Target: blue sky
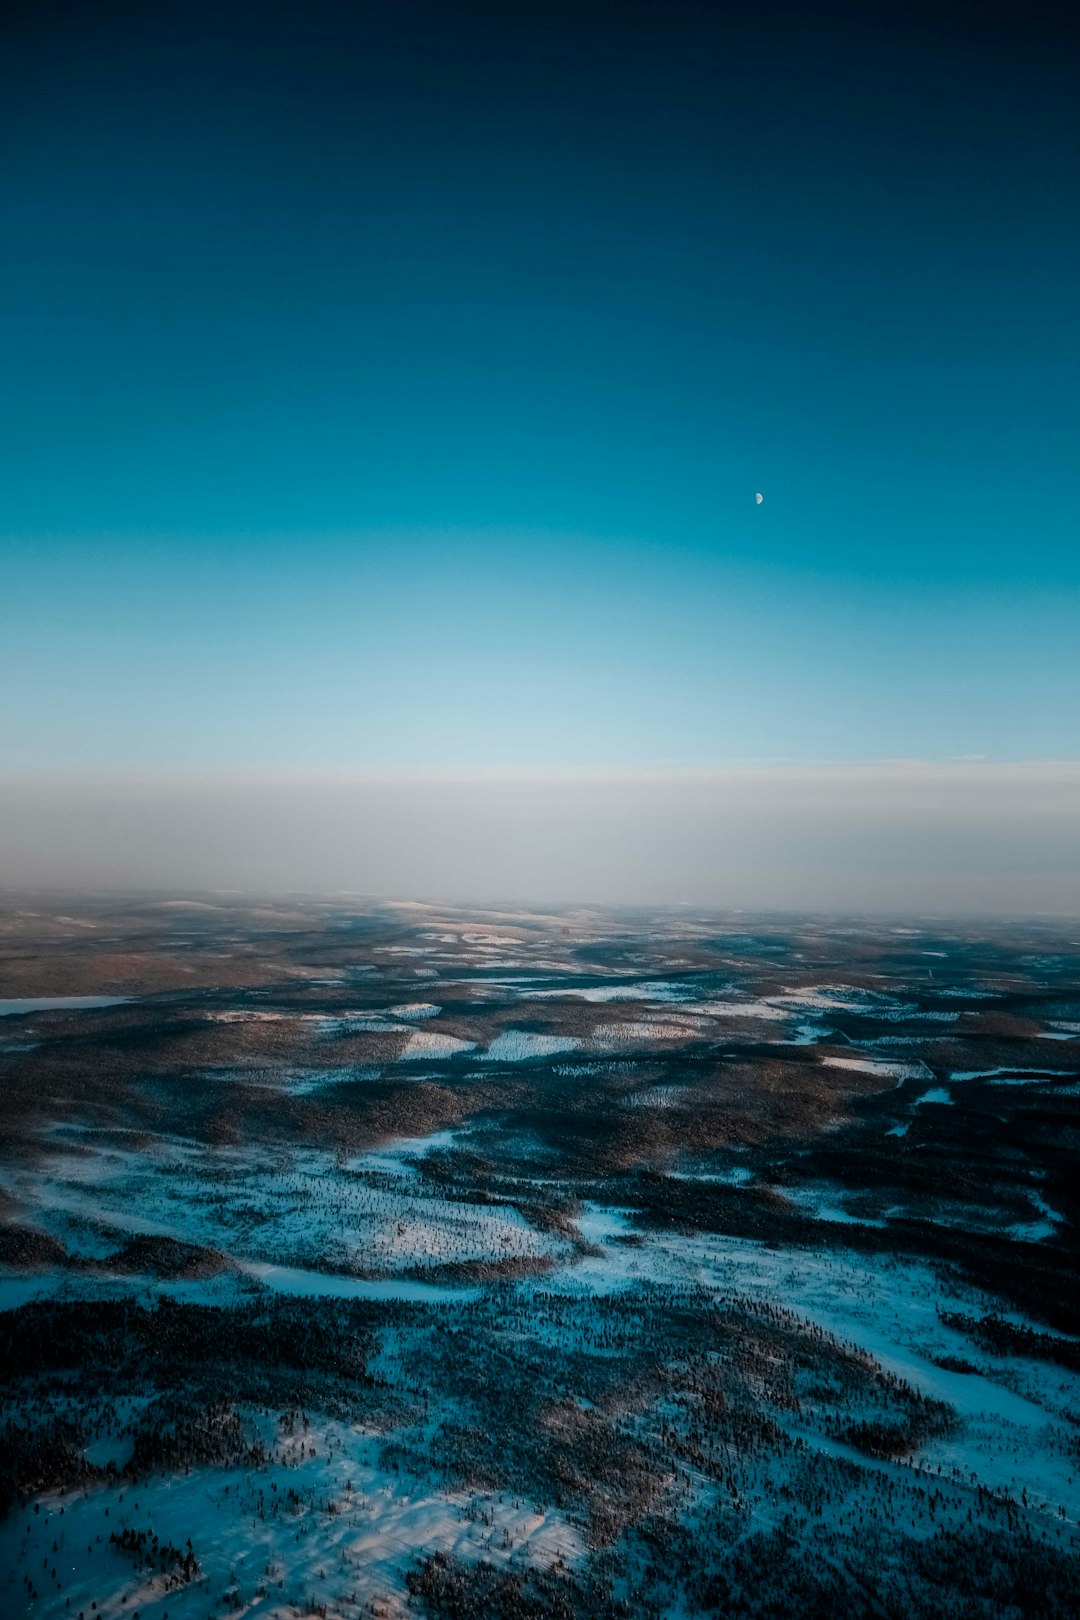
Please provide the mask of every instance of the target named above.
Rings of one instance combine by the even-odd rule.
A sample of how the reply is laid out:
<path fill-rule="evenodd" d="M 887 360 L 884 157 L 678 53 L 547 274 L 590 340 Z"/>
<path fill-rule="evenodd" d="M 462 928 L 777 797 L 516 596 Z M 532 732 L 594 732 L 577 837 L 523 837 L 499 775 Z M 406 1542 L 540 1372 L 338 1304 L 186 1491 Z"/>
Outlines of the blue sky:
<path fill-rule="evenodd" d="M 0 286 L 0 769 L 638 769 L 779 760 L 1080 756 L 1080 407 L 1077 396 L 1080 123 L 1062 39 L 1033 11 L 1015 31 L 993 13 L 807 8 L 437 6 L 355 7 L 18 8 L 5 43 Z"/>

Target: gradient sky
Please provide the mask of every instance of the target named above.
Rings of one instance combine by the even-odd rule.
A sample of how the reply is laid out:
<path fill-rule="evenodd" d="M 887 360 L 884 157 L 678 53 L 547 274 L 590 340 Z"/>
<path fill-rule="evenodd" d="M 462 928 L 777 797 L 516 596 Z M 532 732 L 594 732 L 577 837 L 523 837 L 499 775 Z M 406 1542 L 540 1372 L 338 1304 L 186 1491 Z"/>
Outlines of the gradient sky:
<path fill-rule="evenodd" d="M 210 769 L 371 770 L 642 769 L 747 762 L 1080 758 L 1080 77 L 1066 9 L 854 6 L 326 4 L 8 7 L 0 51 L 0 692 L 0 768 L 9 772 Z"/>

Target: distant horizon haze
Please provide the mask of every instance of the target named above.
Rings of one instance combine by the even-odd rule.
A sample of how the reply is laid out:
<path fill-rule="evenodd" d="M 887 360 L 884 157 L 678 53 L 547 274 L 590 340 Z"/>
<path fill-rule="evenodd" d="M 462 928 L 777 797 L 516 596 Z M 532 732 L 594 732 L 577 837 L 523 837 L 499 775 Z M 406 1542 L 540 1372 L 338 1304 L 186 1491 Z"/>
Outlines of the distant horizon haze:
<path fill-rule="evenodd" d="M 698 772 L 457 774 L 182 773 L 31 775 L 0 781 L 0 888 L 290 892 L 439 901 L 692 905 L 828 912 L 1080 917 L 1080 763 L 894 763 L 873 765 L 747 767 Z"/>

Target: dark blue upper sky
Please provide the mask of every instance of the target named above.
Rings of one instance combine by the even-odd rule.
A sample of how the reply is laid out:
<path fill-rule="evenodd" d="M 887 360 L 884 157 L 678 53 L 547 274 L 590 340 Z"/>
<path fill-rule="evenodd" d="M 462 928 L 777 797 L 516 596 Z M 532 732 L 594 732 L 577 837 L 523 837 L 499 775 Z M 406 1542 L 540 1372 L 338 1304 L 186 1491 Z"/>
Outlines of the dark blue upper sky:
<path fill-rule="evenodd" d="M 897 755 L 1075 756 L 1080 750 L 1080 456 L 1080 61 L 1066 7 L 1000 15 L 986 8 L 423 4 L 24 6 L 4 24 L 0 261 L 0 675 L 14 696 L 0 764 L 604 765 Z"/>

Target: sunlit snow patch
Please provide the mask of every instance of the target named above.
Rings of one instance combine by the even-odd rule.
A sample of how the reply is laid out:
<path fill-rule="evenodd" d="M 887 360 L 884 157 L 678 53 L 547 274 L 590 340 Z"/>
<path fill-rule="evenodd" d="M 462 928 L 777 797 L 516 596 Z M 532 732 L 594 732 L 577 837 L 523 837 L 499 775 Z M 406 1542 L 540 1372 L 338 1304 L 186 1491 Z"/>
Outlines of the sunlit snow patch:
<path fill-rule="evenodd" d="M 730 999 L 705 1001 L 695 1004 L 694 1011 L 709 1017 L 752 1019 L 768 1021 L 785 1021 L 789 1016 L 791 1010 L 765 999 L 751 1000 Z"/>
<path fill-rule="evenodd" d="M 601 1051 L 618 1050 L 661 1042 L 676 1043 L 695 1038 L 701 1034 L 701 1025 L 697 1020 L 673 1019 L 660 1016 L 650 1019 L 642 1019 L 621 1023 L 600 1024 L 596 1027 L 589 1043 L 593 1050 Z"/>
<path fill-rule="evenodd" d="M 476 1043 L 459 1039 L 445 1034 L 420 1031 L 413 1031 L 398 1061 L 431 1060 L 450 1058 L 460 1053 L 475 1050 Z"/>
<path fill-rule="evenodd" d="M 814 986 L 784 991 L 781 997 L 775 998 L 777 1002 L 792 1003 L 799 1007 L 823 1011 L 846 1011 L 854 1013 L 867 1013 L 878 1016 L 915 1011 L 915 1007 L 899 1001 L 891 995 L 858 987 L 842 986 Z"/>
<path fill-rule="evenodd" d="M 580 1039 L 575 1037 L 543 1035 L 521 1030 L 508 1029 L 501 1032 L 490 1044 L 486 1052 L 480 1054 L 480 1061 L 517 1062 L 546 1057 L 574 1050 L 582 1044 Z"/>
<path fill-rule="evenodd" d="M 685 1001 L 692 993 L 688 987 L 669 981 L 651 981 L 592 987 L 567 986 L 553 989 L 529 990 L 528 999 L 571 998 L 599 1004 L 624 1001 L 677 1002 Z"/>
<path fill-rule="evenodd" d="M 861 1057 L 828 1056 L 822 1056 L 821 1062 L 827 1066 L 864 1073 L 894 1080 L 898 1082 L 910 1079 L 923 1079 L 932 1077 L 931 1072 L 923 1062 L 901 1063 L 883 1061 Z"/>
<path fill-rule="evenodd" d="M 390 1020 L 378 1014 L 348 1014 L 338 1017 L 327 1017 L 318 1019 L 318 1030 L 324 1036 L 346 1035 L 368 1033 L 402 1033 L 402 1027 L 398 1022 Z"/>

